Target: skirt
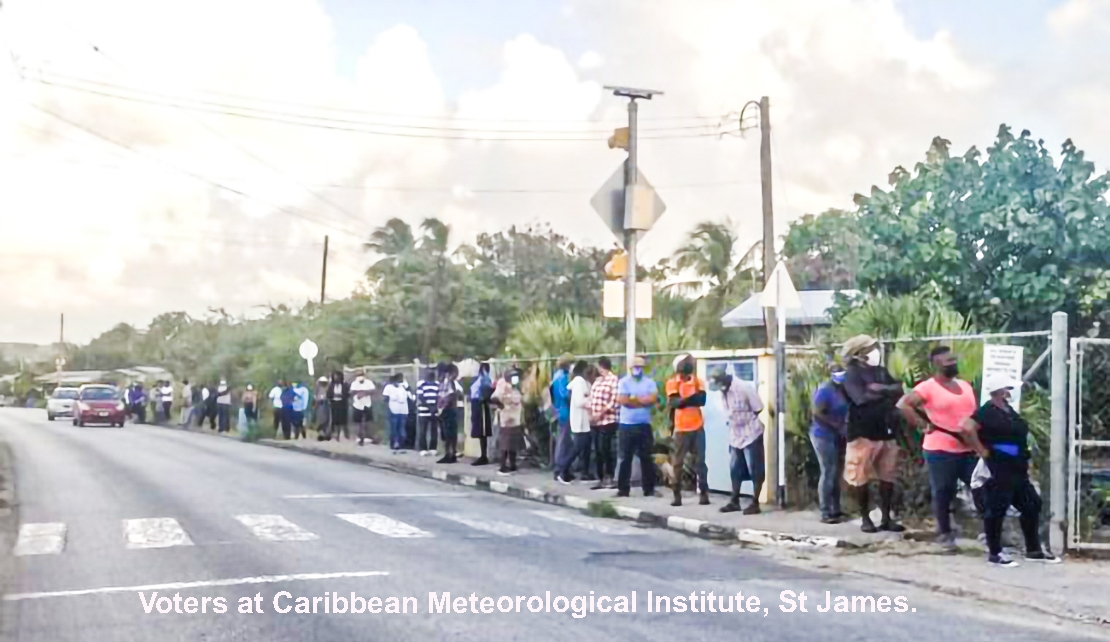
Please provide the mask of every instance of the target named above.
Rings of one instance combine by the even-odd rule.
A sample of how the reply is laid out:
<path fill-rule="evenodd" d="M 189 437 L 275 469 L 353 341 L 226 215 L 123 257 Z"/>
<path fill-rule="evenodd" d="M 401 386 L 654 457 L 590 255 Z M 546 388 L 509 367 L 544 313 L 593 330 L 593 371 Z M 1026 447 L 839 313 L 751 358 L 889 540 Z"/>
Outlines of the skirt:
<path fill-rule="evenodd" d="M 522 426 L 508 427 L 501 426 L 499 430 L 497 440 L 498 452 L 502 453 L 511 452 L 518 452 L 524 449 L 525 445 Z"/>

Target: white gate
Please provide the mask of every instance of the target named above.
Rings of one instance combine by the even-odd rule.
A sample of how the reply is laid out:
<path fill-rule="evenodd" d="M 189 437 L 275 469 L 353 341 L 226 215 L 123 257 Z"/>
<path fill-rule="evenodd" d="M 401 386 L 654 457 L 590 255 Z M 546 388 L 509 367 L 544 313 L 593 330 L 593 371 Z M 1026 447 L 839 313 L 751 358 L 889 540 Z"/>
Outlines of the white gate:
<path fill-rule="evenodd" d="M 1068 547 L 1072 549 L 1110 549 L 1110 339 L 1084 338 L 1073 338 L 1070 345 L 1069 422 L 1070 447 L 1069 451 L 1068 516 Z"/>

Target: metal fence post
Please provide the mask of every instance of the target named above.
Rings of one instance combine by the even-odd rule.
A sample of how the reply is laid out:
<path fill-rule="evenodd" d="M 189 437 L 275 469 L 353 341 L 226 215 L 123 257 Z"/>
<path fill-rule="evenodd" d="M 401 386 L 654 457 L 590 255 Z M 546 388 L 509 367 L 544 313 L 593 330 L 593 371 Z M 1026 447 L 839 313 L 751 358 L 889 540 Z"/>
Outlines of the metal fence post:
<path fill-rule="evenodd" d="M 1067 329 L 1068 317 L 1065 312 L 1055 312 L 1052 316 L 1051 357 L 1051 429 L 1050 455 L 1051 479 L 1049 545 L 1054 552 L 1061 554 L 1065 547 L 1066 518 L 1067 510 L 1066 504 L 1068 435 L 1067 412 Z"/>

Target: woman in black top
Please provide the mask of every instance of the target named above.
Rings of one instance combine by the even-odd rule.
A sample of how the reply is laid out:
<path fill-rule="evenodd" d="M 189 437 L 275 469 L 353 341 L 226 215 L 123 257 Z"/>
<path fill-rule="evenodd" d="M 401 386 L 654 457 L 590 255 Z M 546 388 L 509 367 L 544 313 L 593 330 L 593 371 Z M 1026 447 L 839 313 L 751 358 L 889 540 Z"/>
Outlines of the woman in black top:
<path fill-rule="evenodd" d="M 1029 477 L 1028 424 L 1010 404 L 1010 391 L 1022 383 L 989 376 L 982 386 L 990 392 L 990 400 L 979 409 L 974 416 L 966 420 L 966 427 L 977 431 L 984 450 L 980 452 L 990 472 L 990 478 L 984 485 L 984 531 L 989 551 L 988 562 L 1006 567 L 1018 565 L 1002 553 L 1001 536 L 1004 519 L 1011 504 L 1020 512 L 1020 522 L 1026 545 L 1026 560 L 1055 563 L 1061 560 L 1042 549 L 1039 534 L 1039 520 L 1042 502 Z"/>

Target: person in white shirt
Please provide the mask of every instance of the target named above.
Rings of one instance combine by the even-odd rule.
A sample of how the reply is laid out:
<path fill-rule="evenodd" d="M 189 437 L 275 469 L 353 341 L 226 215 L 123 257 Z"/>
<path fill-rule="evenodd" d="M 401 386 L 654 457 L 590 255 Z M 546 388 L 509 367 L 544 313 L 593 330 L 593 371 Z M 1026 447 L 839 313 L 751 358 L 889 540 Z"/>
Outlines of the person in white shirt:
<path fill-rule="evenodd" d="M 373 419 L 371 394 L 375 389 L 374 383 L 367 378 L 364 372 L 360 371 L 355 380 L 350 385 L 350 394 L 352 399 L 353 419 L 357 426 L 358 443 L 361 447 L 368 438 L 368 422 Z"/>
<path fill-rule="evenodd" d="M 184 379 L 181 394 L 182 403 L 181 405 L 179 426 L 187 426 L 191 423 L 192 409 L 192 399 L 193 389 L 188 380 Z"/>
<path fill-rule="evenodd" d="M 216 401 L 218 417 L 218 432 L 222 433 L 230 431 L 230 415 L 232 400 L 231 390 L 226 380 L 221 380 L 216 393 L 217 396 Z"/>
<path fill-rule="evenodd" d="M 162 413 L 164 419 L 167 423 L 172 422 L 171 415 L 174 391 L 172 384 L 168 381 L 164 381 L 161 391 Z"/>
<path fill-rule="evenodd" d="M 396 452 L 403 449 L 405 436 L 405 425 L 409 411 L 409 392 L 403 386 L 403 374 L 397 373 L 392 376 L 389 383 L 383 390 L 383 397 L 388 399 L 390 439 L 391 449 Z"/>
<path fill-rule="evenodd" d="M 589 380 L 589 365 L 584 359 L 575 363 L 571 371 L 571 381 L 568 387 L 570 394 L 570 427 L 573 446 L 573 451 L 564 463 L 556 478 L 559 483 L 568 484 L 572 482 L 574 477 L 571 471 L 574 462 L 580 458 L 585 458 L 585 454 L 592 444 L 590 405 L 590 394 L 591 384 Z"/>
<path fill-rule="evenodd" d="M 282 416 L 283 409 L 282 398 L 282 393 L 285 387 L 285 381 L 278 381 L 271 389 L 267 395 L 272 404 L 273 422 L 273 426 L 275 437 L 278 433 L 278 429 L 283 427 Z M 288 440 L 291 436 L 289 432 L 283 430 L 283 437 Z"/>

